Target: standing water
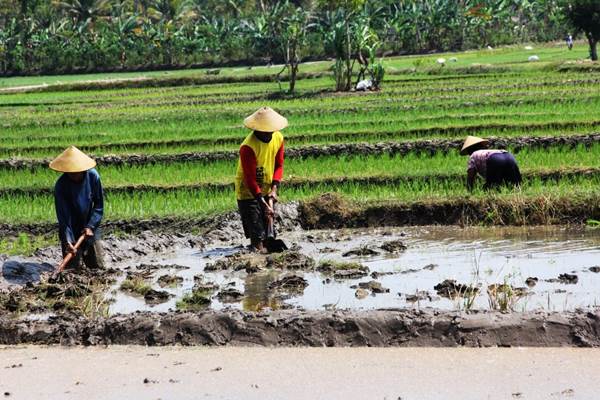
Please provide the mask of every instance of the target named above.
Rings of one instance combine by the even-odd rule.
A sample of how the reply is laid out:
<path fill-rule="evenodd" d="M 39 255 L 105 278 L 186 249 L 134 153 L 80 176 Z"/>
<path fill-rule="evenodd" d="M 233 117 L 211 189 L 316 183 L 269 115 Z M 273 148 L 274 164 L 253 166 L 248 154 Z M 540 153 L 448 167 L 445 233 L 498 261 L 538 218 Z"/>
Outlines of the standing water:
<path fill-rule="evenodd" d="M 281 237 L 289 244 L 297 244 L 298 252 L 315 259 L 317 265 L 327 260 L 339 262 L 358 262 L 369 268 L 370 274 L 361 278 L 337 280 L 318 271 L 294 271 L 305 279 L 309 286 L 292 293 L 284 293 L 272 288 L 272 283 L 289 272 L 271 269 L 249 274 L 244 271 L 203 271 L 207 264 L 241 251 L 241 247 L 212 248 L 202 252 L 189 251 L 175 255 L 165 254 L 152 259 L 157 264 L 185 266 L 189 269 L 164 269 L 153 272 L 153 287 L 170 293 L 174 296 L 164 303 L 152 306 L 145 303 L 143 299 L 118 290 L 121 280 L 113 287 L 110 314 L 125 313 L 141 310 L 164 311 L 176 308 L 177 301 L 194 287 L 194 276 L 201 277 L 203 281 L 216 283 L 219 287 L 237 290 L 244 295 L 238 302 L 223 303 L 214 295 L 210 307 L 214 309 L 233 308 L 248 310 L 291 308 L 315 310 L 336 309 L 419 308 L 428 307 L 447 310 L 460 309 L 500 309 L 504 306 L 516 311 L 540 309 L 556 311 L 600 306 L 600 230 L 551 227 L 466 228 L 433 226 L 427 227 L 362 229 L 358 230 L 308 231 L 286 234 Z M 160 289 L 155 280 L 164 274 L 181 276 L 184 280 L 177 287 Z M 407 249 L 392 253 L 383 249 L 385 243 L 400 241 Z M 368 256 L 344 255 L 347 251 L 367 249 Z M 372 281 L 380 283 L 383 290 L 374 290 L 366 284 Z M 454 289 L 449 292 L 447 280 L 454 280 Z"/>

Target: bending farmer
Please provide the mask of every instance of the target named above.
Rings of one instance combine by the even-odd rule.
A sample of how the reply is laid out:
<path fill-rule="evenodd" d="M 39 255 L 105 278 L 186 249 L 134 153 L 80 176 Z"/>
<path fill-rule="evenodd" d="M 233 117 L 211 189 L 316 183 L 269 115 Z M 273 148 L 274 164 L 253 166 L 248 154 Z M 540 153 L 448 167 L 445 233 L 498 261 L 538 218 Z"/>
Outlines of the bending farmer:
<path fill-rule="evenodd" d="M 244 120 L 244 125 L 253 131 L 246 138 L 241 145 L 239 153 L 240 154 L 235 181 L 235 188 L 239 211 L 241 216 L 245 236 L 251 240 L 251 246 L 257 251 L 263 251 L 267 233 L 266 218 L 275 216 L 273 205 L 277 200 L 277 191 L 283 175 L 284 151 L 284 140 L 282 135 L 279 131 L 288 125 L 287 119 L 268 107 L 263 107 Z"/>
<path fill-rule="evenodd" d="M 96 162 L 75 147 L 71 146 L 49 164 L 50 168 L 63 174 L 56 182 L 54 191 L 56 212 L 59 226 L 59 236 L 64 257 L 71 252 L 74 256 L 66 268 L 80 268 L 82 259 L 87 268 L 104 268 L 101 245 L 99 240 L 100 234 L 99 227 L 103 214 L 103 190 L 98 172 L 94 169 Z M 81 235 L 85 235 L 85 240 L 79 249 L 75 250 L 74 245 Z"/>
<path fill-rule="evenodd" d="M 523 181 L 516 161 L 513 155 L 505 150 L 488 149 L 489 145 L 488 141 L 484 139 L 472 136 L 468 136 L 465 141 L 460 153 L 462 155 L 469 155 L 467 174 L 467 189 L 472 190 L 477 174 L 481 175 L 486 180 L 485 189 L 511 184 L 518 185 Z"/>

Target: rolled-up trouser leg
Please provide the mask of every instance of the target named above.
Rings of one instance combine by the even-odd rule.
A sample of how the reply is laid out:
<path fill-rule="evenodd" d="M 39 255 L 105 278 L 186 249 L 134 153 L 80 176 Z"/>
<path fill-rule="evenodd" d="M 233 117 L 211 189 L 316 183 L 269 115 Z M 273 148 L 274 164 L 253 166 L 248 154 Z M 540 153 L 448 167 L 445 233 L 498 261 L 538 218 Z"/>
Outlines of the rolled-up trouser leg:
<path fill-rule="evenodd" d="M 265 218 L 263 209 L 257 200 L 253 199 L 249 200 L 238 200 L 238 208 L 242 221 L 245 237 L 250 239 L 254 244 L 265 240 L 266 236 L 265 225 Z"/>
<path fill-rule="evenodd" d="M 94 240 L 93 242 L 89 243 L 85 247 L 82 252 L 82 258 L 84 263 L 87 268 L 92 269 L 105 269 L 104 260 L 104 255 L 102 246 L 102 242 L 99 240 Z"/>
<path fill-rule="evenodd" d="M 487 161 L 486 166 L 486 188 L 496 187 L 505 184 L 509 184 L 518 185 L 523 181 L 516 160 L 512 154 L 508 153 L 498 153 L 490 156 Z"/>

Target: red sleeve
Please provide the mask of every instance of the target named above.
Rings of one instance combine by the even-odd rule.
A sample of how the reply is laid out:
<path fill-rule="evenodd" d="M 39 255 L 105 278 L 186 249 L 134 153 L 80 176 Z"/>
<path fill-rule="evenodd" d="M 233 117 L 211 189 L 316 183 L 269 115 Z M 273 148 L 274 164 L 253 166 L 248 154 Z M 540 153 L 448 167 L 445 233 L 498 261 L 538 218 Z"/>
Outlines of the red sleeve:
<path fill-rule="evenodd" d="M 242 168 L 244 175 L 244 179 L 245 183 L 249 190 L 254 196 L 258 196 L 262 192 L 260 188 L 256 179 L 256 170 L 257 164 L 256 157 L 252 149 L 248 146 L 241 146 L 240 151 L 240 159 Z"/>
<path fill-rule="evenodd" d="M 283 177 L 284 154 L 284 143 L 282 143 L 281 146 L 278 151 L 275 158 L 275 165 L 273 179 L 273 183 L 277 185 L 280 183 Z"/>

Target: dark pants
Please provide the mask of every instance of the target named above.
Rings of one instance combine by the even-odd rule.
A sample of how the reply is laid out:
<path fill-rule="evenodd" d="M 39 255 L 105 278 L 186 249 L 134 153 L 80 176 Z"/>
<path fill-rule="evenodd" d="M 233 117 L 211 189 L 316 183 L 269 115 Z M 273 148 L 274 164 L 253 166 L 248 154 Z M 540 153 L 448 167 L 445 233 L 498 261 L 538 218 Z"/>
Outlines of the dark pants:
<path fill-rule="evenodd" d="M 257 243 L 266 240 L 266 215 L 262 205 L 255 199 L 250 200 L 238 200 L 238 208 L 242 221 L 245 237 L 250 239 L 253 243 Z"/>
<path fill-rule="evenodd" d="M 89 269 L 104 269 L 103 249 L 100 240 L 94 240 L 92 241 L 85 241 L 78 250 L 76 256 L 67 264 L 66 268 L 73 269 L 77 269 L 81 268 L 81 262 Z M 65 257 L 68 253 L 66 244 L 64 241 L 61 245 L 63 257 Z"/>
<path fill-rule="evenodd" d="M 491 188 L 503 185 L 518 185 L 523 181 L 515 158 L 511 153 L 505 152 L 507 153 L 499 153 L 491 155 L 488 159 L 486 165 L 487 172 L 486 173 L 486 188 Z"/>

